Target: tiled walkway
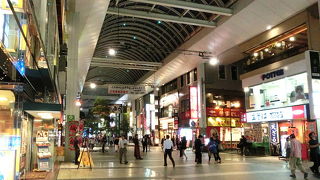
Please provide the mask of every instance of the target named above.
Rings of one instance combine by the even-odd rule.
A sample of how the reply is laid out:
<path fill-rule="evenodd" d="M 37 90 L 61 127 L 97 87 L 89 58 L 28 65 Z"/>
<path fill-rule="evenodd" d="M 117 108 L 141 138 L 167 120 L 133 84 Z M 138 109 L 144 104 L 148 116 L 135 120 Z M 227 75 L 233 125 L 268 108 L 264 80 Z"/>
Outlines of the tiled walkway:
<path fill-rule="evenodd" d="M 159 148 L 152 148 L 151 151 L 144 155 L 144 160 L 135 160 L 133 156 L 133 150 L 130 146 L 128 154 L 129 163 L 127 165 L 119 163 L 118 154 L 110 151 L 104 154 L 100 152 L 93 153 L 94 165 L 93 170 L 85 168 L 76 169 L 77 167 L 70 163 L 62 163 L 58 178 L 59 179 L 88 179 L 92 180 L 97 179 L 197 179 L 232 180 L 278 180 L 291 179 L 288 174 L 290 174 L 285 162 L 279 160 L 275 157 L 242 157 L 238 155 L 222 153 L 222 164 L 214 164 L 212 161 L 209 165 L 207 154 L 203 153 L 203 161 L 202 165 L 195 165 L 194 160 L 194 154 L 190 151 L 187 152 L 188 160 L 179 158 L 179 152 L 175 151 L 173 154 L 177 166 L 173 168 L 169 159 L 167 168 L 163 166 L 163 155 Z M 309 180 L 318 179 L 309 172 Z M 297 179 L 303 179 L 302 174 L 297 171 Z M 307 168 L 310 164 L 304 164 Z"/>

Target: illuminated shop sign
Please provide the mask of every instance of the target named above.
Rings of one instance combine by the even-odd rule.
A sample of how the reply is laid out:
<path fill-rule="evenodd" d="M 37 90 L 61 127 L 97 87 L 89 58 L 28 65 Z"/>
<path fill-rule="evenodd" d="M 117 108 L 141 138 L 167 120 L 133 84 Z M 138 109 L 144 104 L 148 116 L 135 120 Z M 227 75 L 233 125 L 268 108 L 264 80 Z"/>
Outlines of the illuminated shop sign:
<path fill-rule="evenodd" d="M 193 87 L 195 86 L 191 87 L 190 88 L 190 108 L 191 114 L 190 112 L 191 119 L 198 119 L 198 110 L 197 95 L 197 87 Z"/>
<path fill-rule="evenodd" d="M 236 117 L 240 118 L 242 113 L 243 113 L 243 110 L 241 109 L 224 108 L 215 108 L 207 107 L 207 116 L 210 117 Z"/>
<path fill-rule="evenodd" d="M 218 127 L 241 127 L 241 119 L 239 118 L 234 118 L 218 117 L 208 117 L 207 125 L 209 126 Z"/>
<path fill-rule="evenodd" d="M 300 106 L 296 106 L 281 108 L 268 110 L 251 112 L 246 113 L 247 122 L 249 123 L 256 122 L 278 121 L 284 120 L 299 119 L 303 119 L 307 118 L 306 113 L 306 109 L 305 105 L 298 105 Z"/>
<path fill-rule="evenodd" d="M 278 127 L 277 122 L 274 122 L 270 123 L 270 135 L 271 143 L 277 143 L 278 141 Z"/>
<path fill-rule="evenodd" d="M 281 69 L 271 72 L 263 74 L 261 77 L 263 81 L 267 79 L 270 79 L 275 78 L 275 77 L 284 75 L 284 69 Z"/>

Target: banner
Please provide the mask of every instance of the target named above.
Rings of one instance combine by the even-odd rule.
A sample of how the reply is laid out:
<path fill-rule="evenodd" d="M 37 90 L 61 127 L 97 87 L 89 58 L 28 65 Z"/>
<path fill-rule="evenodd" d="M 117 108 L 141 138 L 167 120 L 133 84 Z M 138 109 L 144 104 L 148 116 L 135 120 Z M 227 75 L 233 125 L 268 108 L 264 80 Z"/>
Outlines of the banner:
<path fill-rule="evenodd" d="M 108 88 L 108 94 L 144 94 L 146 93 L 146 89 L 144 85 L 123 85 L 119 84 L 121 85 L 109 85 Z"/>

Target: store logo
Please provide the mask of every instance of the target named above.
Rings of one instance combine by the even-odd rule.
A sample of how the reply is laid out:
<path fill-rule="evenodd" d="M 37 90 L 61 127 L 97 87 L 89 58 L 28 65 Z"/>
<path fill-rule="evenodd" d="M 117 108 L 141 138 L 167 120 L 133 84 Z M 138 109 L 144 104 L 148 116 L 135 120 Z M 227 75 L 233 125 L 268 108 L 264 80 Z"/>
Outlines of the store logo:
<path fill-rule="evenodd" d="M 263 74 L 261 77 L 263 81 L 267 79 L 270 79 L 275 78 L 275 77 L 284 75 L 284 69 L 280 69 L 269 73 Z"/>

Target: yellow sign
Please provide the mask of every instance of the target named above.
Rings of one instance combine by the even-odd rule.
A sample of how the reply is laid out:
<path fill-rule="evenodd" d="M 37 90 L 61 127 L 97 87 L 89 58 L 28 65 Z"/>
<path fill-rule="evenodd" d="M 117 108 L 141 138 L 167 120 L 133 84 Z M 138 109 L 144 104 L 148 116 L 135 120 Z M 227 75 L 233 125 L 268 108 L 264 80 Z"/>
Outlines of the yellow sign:
<path fill-rule="evenodd" d="M 223 127 L 240 127 L 241 125 L 240 118 L 233 118 L 217 117 L 208 117 L 208 126 Z"/>
<path fill-rule="evenodd" d="M 23 0 L 10 0 L 11 4 L 12 4 L 14 9 L 15 9 L 15 11 L 19 12 L 23 12 Z M 10 7 L 8 3 L 7 4 L 7 0 L 2 0 L 2 9 L 6 10 L 10 10 Z"/>

